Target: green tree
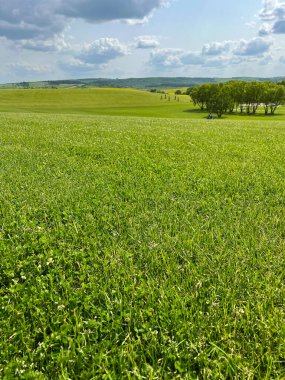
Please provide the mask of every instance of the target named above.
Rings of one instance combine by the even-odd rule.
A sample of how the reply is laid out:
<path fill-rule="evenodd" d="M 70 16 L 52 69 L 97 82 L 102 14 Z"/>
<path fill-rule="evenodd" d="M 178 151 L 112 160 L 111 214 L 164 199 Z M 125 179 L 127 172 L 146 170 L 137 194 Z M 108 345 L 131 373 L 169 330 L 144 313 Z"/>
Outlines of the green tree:
<path fill-rule="evenodd" d="M 193 87 L 189 87 L 189 89 L 188 87 L 185 93 L 185 95 L 189 95 L 190 97 Z"/>
<path fill-rule="evenodd" d="M 279 86 L 275 85 L 277 86 L 272 86 L 271 93 L 271 94 L 270 113 L 273 115 L 278 107 L 285 102 L 285 90 L 283 86 Z"/>
<path fill-rule="evenodd" d="M 252 112 L 252 114 L 256 114 L 256 112 L 261 102 L 263 93 L 264 93 L 265 84 L 261 82 L 250 82 L 246 84 L 245 88 L 246 92 L 245 96 L 247 105 L 247 109 L 248 113 Z"/>
<path fill-rule="evenodd" d="M 243 103 L 244 87 L 244 82 L 240 81 L 230 81 L 226 83 L 226 85 L 230 94 L 232 101 L 231 107 L 229 110 L 231 113 L 235 110 L 236 113 L 241 103 Z"/>
<path fill-rule="evenodd" d="M 207 104 L 207 108 L 210 113 L 216 113 L 219 118 L 230 109 L 232 108 L 232 104 L 233 102 L 230 91 L 229 87 L 227 85 L 220 83 L 222 84 L 212 84 L 211 87 L 210 96 L 208 97 Z"/>
<path fill-rule="evenodd" d="M 203 110 L 206 108 L 207 100 L 208 102 L 211 90 L 211 85 L 209 84 L 204 84 L 200 86 L 198 86 L 193 88 L 190 95 L 193 101 L 194 105 L 199 105 L 200 109 Z"/>
<path fill-rule="evenodd" d="M 285 86 L 270 82 L 256 82 L 234 81 L 230 81 L 222 84 L 205 84 L 192 88 L 190 95 L 193 101 L 194 105 L 198 105 L 203 111 L 205 108 L 211 113 L 216 113 L 220 118 L 224 113 L 228 112 L 232 113 L 240 107 L 242 113 L 245 109 L 248 114 L 256 114 L 257 110 L 260 105 L 263 105 L 266 115 L 270 113 L 273 115 L 278 107 L 285 102 Z"/>

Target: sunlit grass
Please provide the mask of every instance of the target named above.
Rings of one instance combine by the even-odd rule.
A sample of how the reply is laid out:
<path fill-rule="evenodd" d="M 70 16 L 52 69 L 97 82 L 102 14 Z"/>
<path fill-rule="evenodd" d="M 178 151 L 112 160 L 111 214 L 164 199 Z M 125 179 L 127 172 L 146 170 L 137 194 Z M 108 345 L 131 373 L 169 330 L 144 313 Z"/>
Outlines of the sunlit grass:
<path fill-rule="evenodd" d="M 165 119 L 17 114 L 2 114 L 0 124 L 0 248 L 1 252 L 0 273 L 0 377 L 4 379 L 201 379 L 281 379 L 285 374 L 284 280 L 285 266 L 284 254 L 285 220 L 284 165 L 285 131 L 284 123 L 274 122 L 169 120 Z"/>

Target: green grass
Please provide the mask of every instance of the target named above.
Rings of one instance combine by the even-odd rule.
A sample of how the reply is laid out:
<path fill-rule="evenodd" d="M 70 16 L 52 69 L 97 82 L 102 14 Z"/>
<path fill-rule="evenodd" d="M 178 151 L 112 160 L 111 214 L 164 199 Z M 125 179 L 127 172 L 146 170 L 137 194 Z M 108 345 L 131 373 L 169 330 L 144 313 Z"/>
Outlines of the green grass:
<path fill-rule="evenodd" d="M 179 96 L 179 103 L 175 98 L 174 94 L 170 92 L 170 102 L 164 95 L 131 89 L 98 88 L 94 89 L 78 89 L 43 89 L 9 90 L 0 90 L 0 112 L 7 112 L 12 113 L 23 112 L 63 114 L 102 115 L 125 116 L 171 118 L 196 119 L 204 119 L 208 114 L 208 112 L 201 112 L 198 107 L 194 107 L 190 100 L 189 96 Z M 222 117 L 227 119 L 268 120 L 273 119 L 269 116 L 265 117 L 262 107 L 255 116 L 240 115 L 240 114 L 225 115 Z M 285 108 L 283 107 L 277 110 L 276 115 L 272 117 L 278 120 L 285 120 Z"/>
<path fill-rule="evenodd" d="M 181 97 L 181 103 L 174 100 L 173 95 L 170 102 L 166 99 L 161 100 L 161 95 L 143 91 L 126 89 L 42 89 L 40 90 L 4 90 L 0 91 L 0 111 L 5 112 L 27 112 L 50 113 L 68 114 L 115 115 L 154 116 L 177 116 L 185 110 L 192 108 L 190 102 L 190 98 L 186 96 Z"/>
<path fill-rule="evenodd" d="M 285 131 L 284 122 L 273 121 L 193 120 L 76 115 L 4 113 L 0 114 L 0 253 L 0 379 L 280 379 L 285 376 L 285 280 L 285 220 L 284 165 Z M 69 102 L 54 105 L 58 112 L 70 112 Z M 35 96 L 35 111 L 49 111 Z"/>

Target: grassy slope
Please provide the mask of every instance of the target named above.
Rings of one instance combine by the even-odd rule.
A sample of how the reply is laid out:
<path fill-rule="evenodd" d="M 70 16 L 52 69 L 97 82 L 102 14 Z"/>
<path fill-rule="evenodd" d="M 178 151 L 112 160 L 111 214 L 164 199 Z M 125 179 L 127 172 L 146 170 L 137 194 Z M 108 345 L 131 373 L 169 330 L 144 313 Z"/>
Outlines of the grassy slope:
<path fill-rule="evenodd" d="M 0 102 L 2 111 L 15 112 L 23 111 L 30 112 L 66 113 L 103 114 L 112 114 L 118 112 L 124 114 L 125 112 L 138 114 L 148 112 L 148 109 L 155 113 L 159 116 L 161 112 L 169 112 L 166 108 L 173 108 L 175 114 L 177 105 L 175 101 L 169 102 L 160 100 L 160 95 L 142 91 L 127 89 L 55 89 L 51 90 L 47 89 L 45 90 L 10 90 L 0 91 Z M 189 105 L 189 97 L 186 97 L 187 105 Z M 159 107 L 158 112 L 151 109 Z"/>
<path fill-rule="evenodd" d="M 124 116 L 182 118 L 188 119 L 196 118 L 201 119 L 208 114 L 201 112 L 190 103 L 188 96 L 179 96 L 180 101 L 175 101 L 173 93 L 171 93 L 171 102 L 166 99 L 161 99 L 161 95 L 142 91 L 126 89 L 42 89 L 40 90 L 4 90 L 0 91 L 0 112 L 22 112 L 53 113 L 68 114 L 66 113 L 93 115 L 111 115 Z M 265 118 L 262 109 L 259 109 L 261 113 L 254 117 L 242 116 L 238 115 L 224 116 L 227 118 L 234 119 L 270 119 L 270 116 Z M 280 120 L 285 120 L 285 110 L 280 108 L 274 118 Z"/>
<path fill-rule="evenodd" d="M 1 209 L 0 318 L 0 377 L 6 379 L 89 379 L 93 378 L 202 379 L 279 379 L 285 376 L 284 279 L 285 268 L 284 249 L 285 224 L 284 165 L 285 133 L 284 123 L 274 122 L 196 121 L 107 117 L 13 114 L 2 113 L 0 121 L 0 179 Z"/>

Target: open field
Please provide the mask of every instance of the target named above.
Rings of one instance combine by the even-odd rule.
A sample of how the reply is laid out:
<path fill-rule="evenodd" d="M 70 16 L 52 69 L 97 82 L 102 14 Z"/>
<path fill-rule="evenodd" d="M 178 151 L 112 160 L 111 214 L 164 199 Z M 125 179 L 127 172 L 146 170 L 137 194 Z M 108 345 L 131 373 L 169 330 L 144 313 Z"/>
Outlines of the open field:
<path fill-rule="evenodd" d="M 35 95 L 31 104 L 27 96 L 36 92 L 25 91 L 22 101 L 17 100 L 21 91 L 7 97 L 7 91 L 1 93 L 0 134 L 0 252 L 0 378 L 7 379 L 280 379 L 285 376 L 285 257 L 285 168 L 284 164 L 285 134 L 284 122 L 252 120 L 195 120 L 101 116 L 90 115 L 99 112 L 86 97 L 76 108 L 70 97 L 58 104 L 55 90 L 44 101 Z M 161 106 L 161 112 L 179 112 L 181 105 Z M 150 99 L 145 109 L 158 102 L 156 95 L 141 93 Z M 32 108 L 45 114 L 27 113 Z M 143 111 L 133 107 L 135 116 Z M 131 110 L 126 100 L 125 110 Z"/>
<path fill-rule="evenodd" d="M 150 117 L 183 118 L 186 119 L 202 119 L 206 117 L 208 113 L 200 111 L 198 107 L 194 107 L 190 100 L 189 96 L 179 96 L 179 102 L 174 100 L 173 90 L 168 90 L 172 100 L 168 101 L 168 94 L 165 100 L 164 95 L 129 89 L 60 89 L 20 90 L 0 90 L 0 112 L 27 112 L 67 114 L 102 115 L 125 116 Z M 271 120 L 271 116 L 264 116 L 263 108 L 259 108 L 256 116 L 250 116 L 237 114 L 229 115 L 224 115 L 223 118 L 241 120 L 245 119 L 252 120 Z M 283 107 L 277 110 L 274 120 L 285 120 L 285 108 Z"/>

